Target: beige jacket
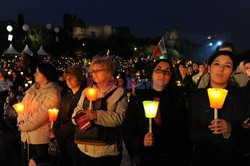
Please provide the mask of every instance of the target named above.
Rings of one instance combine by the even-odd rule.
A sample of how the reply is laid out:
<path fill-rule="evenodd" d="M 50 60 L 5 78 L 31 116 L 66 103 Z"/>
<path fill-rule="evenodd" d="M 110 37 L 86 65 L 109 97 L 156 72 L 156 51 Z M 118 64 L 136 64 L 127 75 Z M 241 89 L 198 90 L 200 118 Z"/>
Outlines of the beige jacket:
<path fill-rule="evenodd" d="M 20 121 L 24 121 L 24 122 L 20 124 L 19 128 L 21 131 L 21 140 L 22 142 L 26 142 L 30 144 L 43 144 L 48 143 L 49 138 L 48 137 L 48 132 L 50 125 L 49 119 L 48 116 L 48 109 L 53 108 L 59 108 L 59 104 L 61 99 L 59 87 L 58 87 L 57 83 L 51 82 L 50 82 L 44 86 L 39 88 L 38 84 L 35 84 L 30 87 L 27 91 L 22 101 L 24 105 L 24 113 L 18 115 L 18 124 Z"/>
<path fill-rule="evenodd" d="M 125 92 L 123 88 L 117 88 L 117 90 L 108 98 L 107 103 L 107 107 L 108 111 L 100 110 L 97 111 L 97 120 L 95 120 L 95 124 L 102 125 L 107 127 L 111 127 L 122 126 L 125 116 L 126 108 L 127 110 L 126 96 L 124 96 L 124 92 Z M 97 157 L 112 156 L 120 154 L 122 152 L 121 141 L 120 139 L 119 141 L 114 144 L 101 146 L 78 144 L 79 149 L 84 153 L 92 157 Z M 72 117 L 74 117 L 77 112 L 82 110 L 82 107 L 84 102 L 85 94 L 85 90 L 84 90 L 78 102 L 77 106 L 74 110 Z M 104 96 L 115 88 L 115 86 L 114 86 L 108 90 L 103 89 L 99 90 L 98 94 L 98 98 L 104 97 Z M 74 120 L 75 119 L 72 119 L 73 123 L 76 124 Z M 121 96 L 123 96 L 124 97 L 120 100 Z"/>

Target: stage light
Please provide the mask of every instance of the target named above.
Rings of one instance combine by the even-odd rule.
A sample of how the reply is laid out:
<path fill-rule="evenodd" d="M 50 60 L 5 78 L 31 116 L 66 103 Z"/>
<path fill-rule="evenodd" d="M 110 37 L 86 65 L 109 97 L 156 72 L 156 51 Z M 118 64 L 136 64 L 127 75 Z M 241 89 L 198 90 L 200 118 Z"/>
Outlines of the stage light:
<path fill-rule="evenodd" d="M 217 43 L 217 47 L 218 46 L 222 45 L 222 41 L 218 41 Z"/>

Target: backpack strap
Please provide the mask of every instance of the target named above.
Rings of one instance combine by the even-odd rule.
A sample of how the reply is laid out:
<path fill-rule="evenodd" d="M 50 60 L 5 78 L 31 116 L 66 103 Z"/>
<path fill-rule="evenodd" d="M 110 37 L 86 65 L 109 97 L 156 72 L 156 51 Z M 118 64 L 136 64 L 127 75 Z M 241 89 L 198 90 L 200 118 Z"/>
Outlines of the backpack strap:
<path fill-rule="evenodd" d="M 110 91 L 107 95 L 102 98 L 101 103 L 101 108 L 99 109 L 106 110 L 107 110 L 107 101 L 110 96 L 118 89 L 116 88 L 114 88 L 114 89 Z"/>
<path fill-rule="evenodd" d="M 106 101 L 117 89 L 118 88 L 114 88 L 113 90 L 109 92 L 106 96 L 103 97 L 103 101 Z"/>

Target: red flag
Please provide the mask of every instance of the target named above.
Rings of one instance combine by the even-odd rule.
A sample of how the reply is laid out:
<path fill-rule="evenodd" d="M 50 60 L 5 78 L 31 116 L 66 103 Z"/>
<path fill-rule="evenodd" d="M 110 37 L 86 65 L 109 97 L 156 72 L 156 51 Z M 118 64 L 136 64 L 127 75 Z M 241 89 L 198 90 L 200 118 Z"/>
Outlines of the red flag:
<path fill-rule="evenodd" d="M 166 53 L 167 53 L 164 40 L 164 36 L 163 36 L 160 41 L 159 41 L 157 46 L 156 46 L 152 52 L 153 56 L 156 57 L 159 55 Z"/>

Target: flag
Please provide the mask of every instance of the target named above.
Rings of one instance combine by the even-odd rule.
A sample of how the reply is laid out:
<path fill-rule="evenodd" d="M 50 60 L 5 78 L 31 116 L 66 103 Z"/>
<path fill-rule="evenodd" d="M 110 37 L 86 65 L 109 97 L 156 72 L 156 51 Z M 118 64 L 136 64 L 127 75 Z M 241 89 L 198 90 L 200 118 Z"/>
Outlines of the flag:
<path fill-rule="evenodd" d="M 157 56 L 162 54 L 167 53 L 164 40 L 164 36 L 163 36 L 160 41 L 159 41 L 157 45 L 152 52 L 153 56 L 153 57 L 157 57 Z"/>
<path fill-rule="evenodd" d="M 108 49 L 106 54 L 106 58 L 109 58 L 110 50 Z"/>

